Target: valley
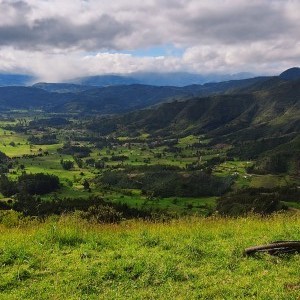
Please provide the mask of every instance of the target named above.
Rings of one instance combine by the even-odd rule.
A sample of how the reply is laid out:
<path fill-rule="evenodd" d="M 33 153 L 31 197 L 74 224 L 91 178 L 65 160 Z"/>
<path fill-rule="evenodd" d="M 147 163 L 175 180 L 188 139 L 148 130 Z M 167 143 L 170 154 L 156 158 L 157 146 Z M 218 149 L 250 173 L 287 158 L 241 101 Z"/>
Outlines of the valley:
<path fill-rule="evenodd" d="M 102 1 L 98 0 L 0 0 L 0 300 L 283 300 L 300 300 L 300 127 L 300 1 L 261 0 L 257 1 L 197 0 Z"/>
<path fill-rule="evenodd" d="M 7 180 L 14 182 L 23 174 L 35 174 L 44 173 L 57 176 L 61 187 L 50 193 L 42 194 L 36 197 L 47 202 L 62 199 L 76 198 L 84 200 L 93 197 L 99 197 L 108 203 L 127 206 L 141 211 L 140 215 L 156 211 L 160 214 L 176 215 L 197 214 L 207 216 L 215 213 L 228 195 L 248 194 L 250 209 L 256 209 L 251 194 L 263 198 L 266 193 L 277 200 L 277 206 L 260 211 L 259 204 L 256 212 L 264 213 L 284 209 L 300 207 L 298 187 L 299 183 L 299 105 L 298 99 L 300 84 L 299 80 L 272 79 L 252 80 L 252 85 L 241 92 L 239 88 L 229 93 L 207 97 L 177 100 L 141 110 L 120 114 L 107 115 L 84 111 L 79 113 L 72 111 L 51 112 L 41 106 L 39 110 L 17 109 L 1 112 L 0 129 L 1 138 L 0 151 L 8 157 L 3 162 Z M 238 209 L 239 204 L 235 204 L 221 213 L 237 215 L 247 212 L 247 205 Z M 4 203 L 19 194 L 8 193 L 2 197 Z M 130 85 L 127 90 L 135 87 Z"/>

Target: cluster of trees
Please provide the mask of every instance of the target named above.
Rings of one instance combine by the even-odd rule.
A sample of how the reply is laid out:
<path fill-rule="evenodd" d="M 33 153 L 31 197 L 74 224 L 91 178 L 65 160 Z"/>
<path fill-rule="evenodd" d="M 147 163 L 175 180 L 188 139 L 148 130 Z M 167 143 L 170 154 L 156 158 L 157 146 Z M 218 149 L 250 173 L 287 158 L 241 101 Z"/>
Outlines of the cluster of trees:
<path fill-rule="evenodd" d="M 64 118 L 58 117 L 54 117 L 50 118 L 36 119 L 34 120 L 29 122 L 29 126 L 32 127 L 44 127 L 42 128 L 49 127 L 58 127 L 65 126 L 71 124 L 71 121 L 68 120 Z"/>
<path fill-rule="evenodd" d="M 58 142 L 56 134 L 47 134 L 49 135 L 36 136 L 32 135 L 28 137 L 28 142 L 32 144 L 39 145 L 44 145 L 57 144 Z"/>
<path fill-rule="evenodd" d="M 88 160 L 87 158 L 85 162 L 87 166 L 95 167 L 97 169 L 101 169 L 105 168 L 105 160 L 101 159 L 102 160 L 96 160 L 93 158 L 88 158 Z"/>
<path fill-rule="evenodd" d="M 7 172 L 8 170 L 8 168 L 9 158 L 5 155 L 6 154 L 0 151 L 0 173 L 2 174 Z"/>
<path fill-rule="evenodd" d="M 12 209 L 23 214 L 25 216 L 33 216 L 43 218 L 52 215 L 59 215 L 67 213 L 75 213 L 82 218 L 92 222 L 103 223 L 115 223 L 124 219 L 139 218 L 150 220 L 164 220 L 169 219 L 174 216 L 163 210 L 156 208 L 134 208 L 122 203 L 113 203 L 105 201 L 104 199 L 98 196 L 91 196 L 87 199 L 79 198 L 59 198 L 57 197 L 51 200 L 42 200 L 39 196 L 20 193 L 15 196 L 15 200 L 8 203 L 0 202 L 1 209 L 6 210 Z"/>
<path fill-rule="evenodd" d="M 41 195 L 49 193 L 59 189 L 60 185 L 59 177 L 52 175 L 41 173 L 36 174 L 24 174 L 20 175 L 16 181 L 10 180 L 7 176 L 3 175 L 0 178 L 0 191 L 4 196 L 9 197 L 19 193 L 33 195 Z"/>
<path fill-rule="evenodd" d="M 89 156 L 91 152 L 92 152 L 90 148 L 85 146 L 78 146 L 69 144 L 65 144 L 62 148 L 58 149 L 58 153 L 70 155 L 75 156 L 81 158 Z"/>
<path fill-rule="evenodd" d="M 69 170 L 73 168 L 74 166 L 74 162 L 69 160 L 65 160 L 61 159 L 60 163 L 63 169 L 65 170 Z"/>
<path fill-rule="evenodd" d="M 4 163 L 5 162 L 9 159 L 6 155 L 6 154 L 0 151 L 0 163 Z"/>
<path fill-rule="evenodd" d="M 77 198 L 57 198 L 50 200 L 43 200 L 39 197 L 27 194 L 18 194 L 15 201 L 13 202 L 12 207 L 15 210 L 23 213 L 30 216 L 46 216 L 56 214 L 60 214 L 77 211 L 87 211 L 89 207 L 95 206 L 106 205 L 103 199 L 99 197 L 91 197 L 87 199 Z"/>
<path fill-rule="evenodd" d="M 124 161 L 128 159 L 129 159 L 129 157 L 125 155 L 112 155 L 111 160 L 112 161 Z"/>
<path fill-rule="evenodd" d="M 81 168 L 82 168 L 84 164 L 84 160 L 83 162 L 82 158 L 79 157 L 75 155 L 74 154 L 73 158 L 76 163 L 80 169 Z"/>
<path fill-rule="evenodd" d="M 229 190 L 233 181 L 231 177 L 226 177 L 222 178 L 210 175 L 200 171 L 198 171 L 187 173 L 176 172 L 167 170 L 153 171 L 148 170 L 141 173 L 129 173 L 126 171 L 115 170 L 105 172 L 101 178 L 99 179 L 102 184 L 111 187 L 115 187 L 123 189 L 141 189 L 144 194 L 162 197 L 171 197 L 175 196 L 184 197 L 215 196 L 221 195 L 222 194 Z"/>
<path fill-rule="evenodd" d="M 274 212 L 287 209 L 287 207 L 281 203 L 281 198 L 279 194 L 269 190 L 265 189 L 259 189 L 250 188 L 241 190 L 233 194 L 224 196 L 218 199 L 216 209 L 221 215 L 236 216 L 246 215 L 250 213 L 262 214 L 263 215 L 270 214 Z"/>

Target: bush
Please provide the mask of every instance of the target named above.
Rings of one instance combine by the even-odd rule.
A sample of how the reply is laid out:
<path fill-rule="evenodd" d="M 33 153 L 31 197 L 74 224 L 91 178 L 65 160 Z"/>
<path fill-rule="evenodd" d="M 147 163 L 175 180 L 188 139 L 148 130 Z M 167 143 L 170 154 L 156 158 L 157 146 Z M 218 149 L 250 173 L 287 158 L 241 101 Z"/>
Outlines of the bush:
<path fill-rule="evenodd" d="M 111 161 L 124 161 L 128 159 L 129 157 L 125 155 L 114 155 L 111 157 Z"/>
<path fill-rule="evenodd" d="M 90 207 L 89 207 L 87 211 L 85 212 L 81 212 L 80 215 L 83 218 L 93 222 L 102 223 L 117 223 L 121 221 L 122 219 L 122 213 L 118 211 L 114 208 L 110 206 L 106 205 L 95 205 Z"/>
<path fill-rule="evenodd" d="M 11 210 L 6 210 L 8 211 L 0 211 L 0 223 L 7 227 L 11 227 L 16 226 L 20 224 L 20 222 L 24 217 L 22 213 Z"/>
<path fill-rule="evenodd" d="M 27 194 L 21 193 L 16 195 L 16 200 L 12 206 L 14 210 L 24 213 L 24 215 L 37 216 L 46 216 L 55 214 L 57 215 L 77 211 L 75 210 L 87 211 L 89 207 L 96 205 L 101 205 L 105 204 L 104 200 L 99 197 L 91 197 L 87 199 L 77 198 L 56 198 L 52 200 L 42 200 L 38 197 Z"/>
<path fill-rule="evenodd" d="M 74 166 L 74 162 L 69 160 L 61 160 L 61 162 L 60 162 L 62 167 L 63 167 L 64 170 L 69 170 L 73 168 Z"/>

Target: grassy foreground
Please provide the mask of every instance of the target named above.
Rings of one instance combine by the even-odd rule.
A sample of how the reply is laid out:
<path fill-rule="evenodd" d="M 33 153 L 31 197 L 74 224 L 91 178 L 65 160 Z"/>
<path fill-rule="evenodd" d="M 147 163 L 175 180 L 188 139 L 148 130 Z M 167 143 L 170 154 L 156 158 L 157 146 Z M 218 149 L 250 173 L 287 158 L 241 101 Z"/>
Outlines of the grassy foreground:
<path fill-rule="evenodd" d="M 0 299 L 299 299 L 300 289 L 300 255 L 294 255 L 287 257 L 273 257 L 266 255 L 250 258 L 243 257 L 242 253 L 245 247 L 282 239 L 291 239 L 300 240 L 300 221 L 299 214 L 293 215 L 277 215 L 267 218 L 254 217 L 235 219 L 209 218 L 192 218 L 173 221 L 169 223 L 150 223 L 139 221 L 131 221 L 116 225 L 97 225 L 89 224 L 73 216 L 65 216 L 58 219 L 49 219 L 44 223 L 33 222 L 15 227 L 0 226 Z"/>

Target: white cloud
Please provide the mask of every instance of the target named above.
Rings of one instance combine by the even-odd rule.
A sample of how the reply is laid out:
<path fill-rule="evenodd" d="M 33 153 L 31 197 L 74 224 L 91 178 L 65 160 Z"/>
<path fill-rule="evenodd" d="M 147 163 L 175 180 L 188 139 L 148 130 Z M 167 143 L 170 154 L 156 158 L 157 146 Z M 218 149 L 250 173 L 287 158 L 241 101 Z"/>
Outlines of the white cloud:
<path fill-rule="evenodd" d="M 128 73 L 138 71 L 187 71 L 203 73 L 231 73 L 245 71 L 261 73 L 277 73 L 286 68 L 299 64 L 300 52 L 300 32 L 298 28 L 300 23 L 300 1 L 294 0 L 172 0 L 130 0 L 103 1 L 99 0 L 23 0 L 0 0 L 0 70 L 13 72 L 20 71 L 36 74 L 41 79 L 54 81 L 74 77 L 104 73 Z M 163 56 L 157 57 L 153 55 L 141 57 L 123 53 L 130 50 L 161 46 L 172 45 L 186 50 L 181 58 L 167 53 Z"/>

